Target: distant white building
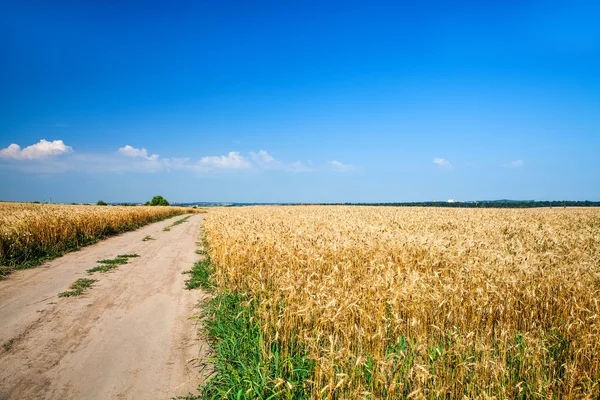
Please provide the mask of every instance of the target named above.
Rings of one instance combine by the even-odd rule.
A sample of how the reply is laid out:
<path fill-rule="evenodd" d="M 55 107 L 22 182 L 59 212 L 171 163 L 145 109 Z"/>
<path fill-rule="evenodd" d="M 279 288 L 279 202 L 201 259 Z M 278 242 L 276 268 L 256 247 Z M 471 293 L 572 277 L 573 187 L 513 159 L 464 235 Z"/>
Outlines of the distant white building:
<path fill-rule="evenodd" d="M 447 203 L 458 203 L 461 201 L 459 200 L 453 199 L 449 199 L 448 198 Z"/>

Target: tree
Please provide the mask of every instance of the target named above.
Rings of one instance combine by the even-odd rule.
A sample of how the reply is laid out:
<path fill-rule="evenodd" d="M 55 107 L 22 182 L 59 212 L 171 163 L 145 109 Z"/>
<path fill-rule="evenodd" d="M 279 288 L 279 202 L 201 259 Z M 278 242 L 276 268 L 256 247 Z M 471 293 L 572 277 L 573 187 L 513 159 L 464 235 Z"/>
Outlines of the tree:
<path fill-rule="evenodd" d="M 151 206 L 168 206 L 169 204 L 169 202 L 161 196 L 154 196 L 152 199 L 152 201 L 150 203 Z"/>
<path fill-rule="evenodd" d="M 102 200 L 99 200 L 97 203 L 97 205 L 102 206 L 104 206 L 109 205 L 107 203 Z"/>

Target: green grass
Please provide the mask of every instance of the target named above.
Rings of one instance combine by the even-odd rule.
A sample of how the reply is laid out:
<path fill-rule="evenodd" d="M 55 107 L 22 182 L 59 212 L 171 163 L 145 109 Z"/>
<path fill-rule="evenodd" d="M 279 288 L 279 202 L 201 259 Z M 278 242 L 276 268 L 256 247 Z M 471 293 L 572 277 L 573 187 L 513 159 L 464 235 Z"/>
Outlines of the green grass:
<path fill-rule="evenodd" d="M 87 273 L 90 274 L 97 272 L 105 273 L 117 268 L 118 268 L 118 265 L 114 264 L 103 264 L 98 266 L 97 266 L 87 270 Z"/>
<path fill-rule="evenodd" d="M 272 358 L 264 358 L 262 348 L 266 345 L 258 323 L 255 317 L 255 303 L 246 295 L 239 293 L 220 293 L 210 300 L 206 309 L 205 329 L 215 353 L 213 359 L 215 374 L 204 387 L 200 388 L 200 399 L 310 399 L 311 390 L 308 380 L 314 370 L 314 362 L 308 359 L 300 347 L 282 349 L 277 341 L 269 345 Z M 282 354 L 288 354 L 285 358 Z"/>
<path fill-rule="evenodd" d="M 108 259 L 98 260 L 97 263 L 102 264 L 107 264 L 118 265 L 127 264 L 128 260 L 127 258 L 123 258 L 117 257 L 113 259 Z"/>
<path fill-rule="evenodd" d="M 142 239 L 142 241 L 146 241 L 155 240 L 155 238 L 151 237 L 153 236 L 148 235 L 146 236 Z"/>
<path fill-rule="evenodd" d="M 60 297 L 66 297 L 79 296 L 83 294 L 87 289 L 91 287 L 93 283 L 97 281 L 96 279 L 80 278 L 70 285 L 70 291 L 61 292 L 57 295 Z"/>
<path fill-rule="evenodd" d="M 190 279 L 185 281 L 186 289 L 194 289 L 200 287 L 206 290 L 213 288 L 213 283 L 211 277 L 213 271 L 211 266 L 210 259 L 206 258 L 206 259 L 196 262 L 191 270 L 183 272 L 191 275 Z"/>
<path fill-rule="evenodd" d="M 174 226 L 181 224 L 185 222 L 187 222 L 187 221 L 190 217 L 189 215 L 179 220 L 176 221 L 171 225 Z"/>
<path fill-rule="evenodd" d="M 251 399 L 309 399 L 311 392 L 309 378 L 314 370 L 314 362 L 308 359 L 301 346 L 293 343 L 284 349 L 279 342 L 266 344 L 256 317 L 256 303 L 247 294 L 229 291 L 216 286 L 212 278 L 214 267 L 208 257 L 196 263 L 192 269 L 186 272 L 192 275 L 185 285 L 189 289 L 200 287 L 213 292 L 213 296 L 205 303 L 204 318 L 204 330 L 214 351 L 212 359 L 215 374 L 210 378 L 204 387 L 199 387 L 200 395 L 187 399 L 230 399 L 234 400 Z M 268 358 L 262 356 L 269 353 L 275 356 Z"/>
<path fill-rule="evenodd" d="M 172 230 L 170 228 L 188 221 L 187 220 L 191 217 L 189 216 L 187 216 L 174 222 L 170 225 L 164 228 L 163 227 L 163 231 L 168 231 Z"/>
<path fill-rule="evenodd" d="M 114 269 L 118 268 L 119 265 L 123 265 L 128 263 L 128 258 L 135 258 L 140 256 L 137 254 L 122 254 L 124 255 L 119 255 L 113 259 L 105 259 L 97 261 L 99 265 L 93 268 L 87 270 L 88 274 L 92 274 L 96 272 L 106 273 Z"/>

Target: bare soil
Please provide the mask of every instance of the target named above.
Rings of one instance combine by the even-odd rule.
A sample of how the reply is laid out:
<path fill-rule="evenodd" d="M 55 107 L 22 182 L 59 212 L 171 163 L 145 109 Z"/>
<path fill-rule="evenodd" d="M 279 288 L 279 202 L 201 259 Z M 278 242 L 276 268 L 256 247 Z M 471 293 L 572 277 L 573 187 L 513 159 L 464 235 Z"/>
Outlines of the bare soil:
<path fill-rule="evenodd" d="M 205 361 L 208 347 L 198 333 L 198 320 L 190 317 L 199 314 L 199 303 L 207 294 L 200 290 L 185 290 L 183 271 L 188 270 L 201 257 L 196 253 L 203 216 L 195 213 L 186 222 L 173 227 L 168 232 L 162 229 L 182 217 L 175 217 L 100 242 L 64 256 L 35 269 L 16 272 L 0 284 L 0 399 L 164 399 L 196 392 L 197 384 L 202 384 L 207 372 Z M 86 270 L 96 266 L 96 261 L 133 253 L 141 255 L 111 272 L 88 275 Z M 58 293 L 65 291 L 76 279 L 84 277 L 99 279 L 86 293 L 77 297 L 59 298 Z M 148 234 L 156 240 L 142 241 Z"/>

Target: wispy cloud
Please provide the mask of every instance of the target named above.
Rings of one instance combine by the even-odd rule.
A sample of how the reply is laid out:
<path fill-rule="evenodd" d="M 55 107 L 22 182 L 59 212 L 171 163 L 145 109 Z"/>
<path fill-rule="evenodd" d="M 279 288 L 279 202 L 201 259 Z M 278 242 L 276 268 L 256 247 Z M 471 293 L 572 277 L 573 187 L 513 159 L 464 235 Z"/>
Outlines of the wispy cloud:
<path fill-rule="evenodd" d="M 277 160 L 266 151 L 261 149 L 259 152 L 250 152 L 250 157 L 252 161 L 261 166 L 267 168 L 278 166 L 282 163 Z"/>
<path fill-rule="evenodd" d="M 432 160 L 432 162 L 435 164 L 443 168 L 451 168 L 452 166 L 452 164 L 447 160 L 443 158 L 439 158 L 437 157 Z"/>
<path fill-rule="evenodd" d="M 309 172 L 314 170 L 306 166 L 300 161 L 293 162 L 289 163 L 283 162 L 275 158 L 265 150 L 261 150 L 258 152 L 250 152 L 250 158 L 256 167 L 267 170 L 280 170 L 290 172 Z"/>
<path fill-rule="evenodd" d="M 246 169 L 251 167 L 252 165 L 247 159 L 238 152 L 229 152 L 228 154 L 219 156 L 206 156 L 197 161 L 185 157 L 173 158 L 162 158 L 157 154 L 149 155 L 148 151 L 144 148 L 135 148 L 129 145 L 127 145 L 118 149 L 117 153 L 126 157 L 131 158 L 136 162 L 133 165 L 136 170 L 158 171 L 161 170 L 185 170 L 199 172 L 207 172 L 218 169 Z"/>
<path fill-rule="evenodd" d="M 199 164 L 211 168 L 239 169 L 246 169 L 251 167 L 251 163 L 244 157 L 238 152 L 230 152 L 226 155 L 218 156 L 208 156 L 201 158 Z"/>
<path fill-rule="evenodd" d="M 38 143 L 28 146 L 23 149 L 17 144 L 12 144 L 5 148 L 0 150 L 0 158 L 20 160 L 33 160 L 42 159 L 67 153 L 73 152 L 73 148 L 64 144 L 63 140 L 47 141 L 43 139 Z"/>
<path fill-rule="evenodd" d="M 286 171 L 293 172 L 311 172 L 315 170 L 314 168 L 309 167 L 305 165 L 301 161 L 297 161 L 286 165 L 286 166 L 284 170 Z"/>
<path fill-rule="evenodd" d="M 64 144 L 62 140 L 50 142 L 42 140 L 40 142 L 22 149 L 18 144 L 12 144 L 4 149 L 0 149 L 0 160 L 4 160 L 1 166 L 29 173 L 61 173 L 71 171 L 94 173 L 109 172 L 117 173 L 132 172 L 156 172 L 183 171 L 204 174 L 219 171 L 264 170 L 275 170 L 289 172 L 311 172 L 319 169 L 308 165 L 301 161 L 289 162 L 281 161 L 262 149 L 257 152 L 250 152 L 244 155 L 234 150 L 223 155 L 210 155 L 195 159 L 187 157 L 162 157 L 158 154 L 149 152 L 145 147 L 136 148 L 128 144 L 119 148 L 115 152 L 102 154 L 94 153 L 75 153 L 71 147 Z M 328 166 L 339 171 L 350 171 L 356 167 L 336 161 L 329 161 Z M 54 156 L 63 155 L 60 159 Z"/>
<path fill-rule="evenodd" d="M 509 163 L 504 165 L 505 167 L 510 168 L 521 168 L 525 166 L 525 164 L 523 160 L 514 160 Z"/>
<path fill-rule="evenodd" d="M 331 160 L 326 162 L 327 165 L 332 169 L 339 172 L 347 172 L 356 170 L 358 168 L 354 165 L 349 164 L 345 164 L 339 161 L 335 160 Z"/>
<path fill-rule="evenodd" d="M 126 146 L 119 148 L 117 152 L 128 157 L 137 158 L 135 157 L 143 158 L 150 161 L 155 161 L 159 159 L 159 155 L 155 154 L 149 156 L 145 148 L 139 149 L 133 147 L 127 144 Z"/>

